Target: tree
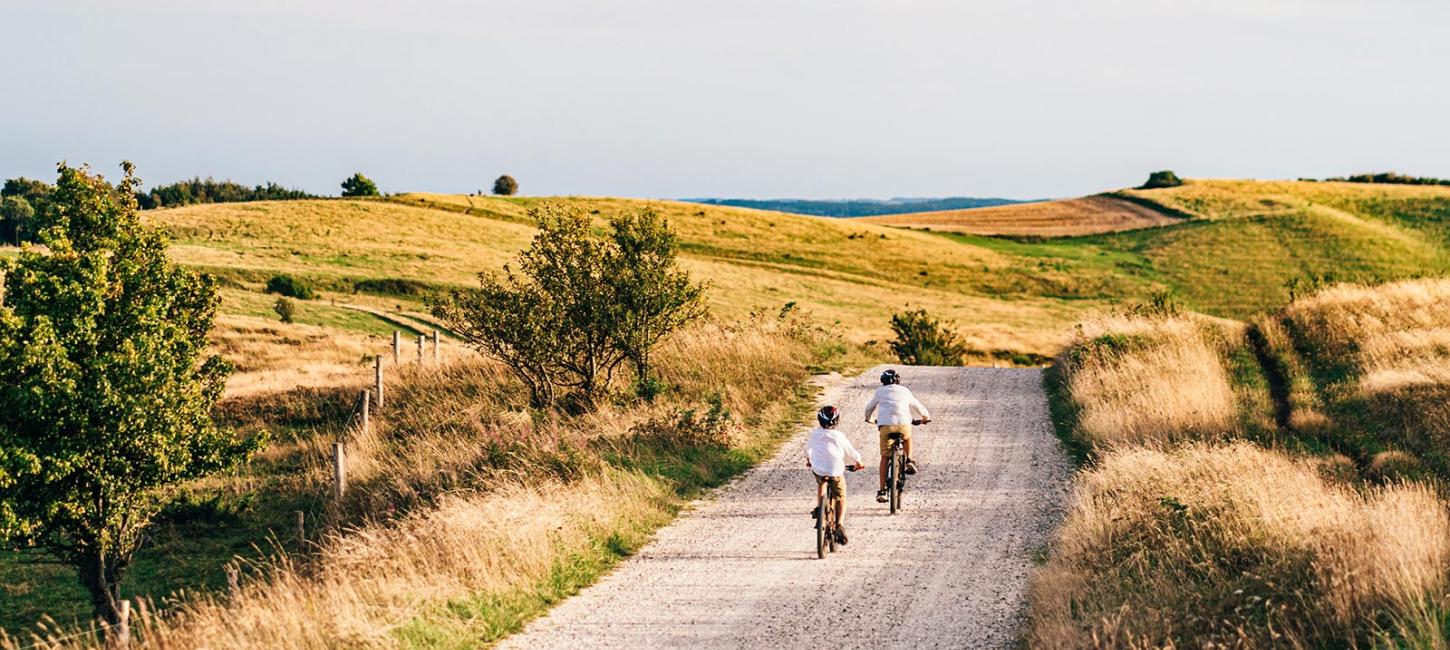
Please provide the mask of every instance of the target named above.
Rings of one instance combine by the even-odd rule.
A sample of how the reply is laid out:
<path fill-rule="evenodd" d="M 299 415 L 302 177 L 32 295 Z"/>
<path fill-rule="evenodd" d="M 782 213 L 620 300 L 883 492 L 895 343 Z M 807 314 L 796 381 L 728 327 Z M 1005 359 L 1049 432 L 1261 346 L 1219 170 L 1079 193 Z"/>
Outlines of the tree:
<path fill-rule="evenodd" d="M 668 335 L 706 314 L 704 287 L 692 283 L 688 274 L 677 265 L 678 239 L 665 220 L 651 209 L 611 218 L 613 248 L 606 259 L 612 293 L 621 311 L 617 345 L 634 366 L 637 391 L 642 398 L 653 399 L 656 389 L 650 366 L 650 351 Z"/>
<path fill-rule="evenodd" d="M 892 315 L 891 326 L 896 338 L 888 344 L 902 363 L 913 365 L 960 365 L 968 349 L 949 324 L 930 316 L 923 308 Z"/>
<path fill-rule="evenodd" d="M 343 190 L 342 197 L 364 197 L 379 196 L 378 188 L 374 182 L 360 173 L 355 173 L 354 175 L 344 180 L 341 185 Z"/>
<path fill-rule="evenodd" d="M 0 188 L 0 197 L 18 197 L 26 199 L 32 206 L 39 207 L 38 203 L 46 199 L 55 188 L 41 181 L 20 177 L 5 180 L 4 186 Z"/>
<path fill-rule="evenodd" d="M 274 305 L 274 310 L 279 316 L 282 323 L 292 323 L 296 312 L 296 306 L 293 301 L 285 297 L 279 297 Z"/>
<path fill-rule="evenodd" d="M 0 199 L 0 243 L 13 243 L 20 246 L 23 233 L 27 230 L 34 215 L 34 209 L 26 199 L 20 196 L 6 196 Z"/>
<path fill-rule="evenodd" d="M 273 275 L 268 281 L 264 291 L 287 297 L 303 300 L 312 300 L 316 298 L 316 293 L 304 282 L 292 276 L 284 274 Z"/>
<path fill-rule="evenodd" d="M 141 540 L 145 528 L 176 484 L 232 466 L 263 444 L 260 436 L 241 442 L 214 426 L 209 413 L 221 394 L 231 367 L 218 356 L 203 357 L 219 300 L 215 280 L 170 262 L 164 234 L 142 225 L 135 212 L 133 167 L 124 163 L 125 178 L 115 188 L 86 169 L 60 165 L 58 187 L 37 219 L 42 249 L 29 250 L 3 264 L 5 288 L 0 306 L 0 540 L 6 547 L 42 549 L 76 568 L 99 618 L 117 621 L 118 584 Z"/>
<path fill-rule="evenodd" d="M 665 222 L 652 212 L 613 218 L 613 234 L 607 238 L 594 235 L 589 218 L 579 212 L 551 208 L 530 211 L 540 230 L 530 246 L 501 275 L 481 274 L 479 290 L 454 292 L 432 303 L 433 312 L 479 351 L 508 365 L 528 388 L 534 407 L 552 406 L 560 388 L 569 390 L 577 406 L 590 407 L 607 391 L 618 366 L 628 359 L 648 378 L 650 350 L 670 333 L 704 313 L 702 292 L 675 263 L 677 241 Z"/>
<path fill-rule="evenodd" d="M 1172 171 L 1165 170 L 1151 173 L 1148 179 L 1139 189 L 1149 189 L 1174 187 L 1183 185 L 1183 181 Z"/>
<path fill-rule="evenodd" d="M 516 180 L 511 175 L 502 175 L 496 179 L 493 189 L 494 195 L 511 196 L 516 194 L 519 186 Z"/>

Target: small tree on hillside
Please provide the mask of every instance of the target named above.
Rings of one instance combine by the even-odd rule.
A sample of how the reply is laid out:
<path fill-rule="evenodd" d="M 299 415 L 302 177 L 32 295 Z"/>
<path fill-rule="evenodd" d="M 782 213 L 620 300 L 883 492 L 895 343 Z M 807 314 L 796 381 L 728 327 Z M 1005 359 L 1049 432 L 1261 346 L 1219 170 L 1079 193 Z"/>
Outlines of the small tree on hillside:
<path fill-rule="evenodd" d="M 341 184 L 343 197 L 366 197 L 379 196 L 379 192 L 375 183 L 370 179 L 366 177 L 359 172 L 344 180 Z"/>
<path fill-rule="evenodd" d="M 18 246 L 34 215 L 34 209 L 27 200 L 19 196 L 6 196 L 0 199 L 0 243 L 12 243 Z"/>
<path fill-rule="evenodd" d="M 517 182 L 511 175 L 502 175 L 496 179 L 493 188 L 494 195 L 511 196 L 516 194 L 519 187 Z"/>
<path fill-rule="evenodd" d="M 117 621 L 118 584 L 148 524 L 165 499 L 169 487 L 233 465 L 262 444 L 260 438 L 241 443 L 215 428 L 209 414 L 222 392 L 230 366 L 218 356 L 203 357 L 219 300 L 214 280 L 169 261 L 165 236 L 141 224 L 135 213 L 133 167 L 126 162 L 124 178 L 117 188 L 81 169 L 60 165 L 58 188 L 38 217 L 41 248 L 0 264 L 6 283 L 0 305 L 0 543 L 9 548 L 42 548 L 75 567 L 99 618 Z"/>
<path fill-rule="evenodd" d="M 641 397 L 653 399 L 657 386 L 651 377 L 650 352 L 664 338 L 705 314 L 704 287 L 691 282 L 689 275 L 677 264 L 678 240 L 666 221 L 651 209 L 611 218 L 613 247 L 606 260 L 611 288 L 621 312 L 618 346 L 634 366 L 637 390 Z"/>
<path fill-rule="evenodd" d="M 953 323 L 945 322 L 930 316 L 924 309 L 894 314 L 891 319 L 891 326 L 896 338 L 888 344 L 902 363 L 913 365 L 940 365 L 951 366 L 960 365 L 968 350 L 958 334 L 952 329 Z"/>
<path fill-rule="evenodd" d="M 1183 182 L 1173 171 L 1165 170 L 1151 173 L 1148 179 L 1139 189 L 1149 189 L 1174 187 L 1183 185 Z"/>
<path fill-rule="evenodd" d="M 291 299 L 284 297 L 279 297 L 274 305 L 274 310 L 278 315 L 282 323 L 293 324 L 296 311 L 296 305 Z"/>

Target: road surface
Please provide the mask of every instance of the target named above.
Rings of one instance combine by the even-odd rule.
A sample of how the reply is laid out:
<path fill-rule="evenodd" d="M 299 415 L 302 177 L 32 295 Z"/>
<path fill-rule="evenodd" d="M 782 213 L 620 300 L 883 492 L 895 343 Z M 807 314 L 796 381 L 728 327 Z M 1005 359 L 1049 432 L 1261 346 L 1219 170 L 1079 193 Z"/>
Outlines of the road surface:
<path fill-rule="evenodd" d="M 502 643 L 507 648 L 767 647 L 771 649 L 836 647 L 999 648 L 1014 645 L 1025 613 L 1025 592 L 1034 554 L 1045 547 L 1062 512 L 1068 464 L 1053 435 L 1039 369 L 904 368 L 902 380 L 932 412 L 933 422 L 914 432 L 914 453 L 921 471 L 909 481 L 903 512 L 891 517 L 885 504 L 875 504 L 877 443 L 874 427 L 863 422 L 862 409 L 878 384 L 879 368 L 827 388 L 821 400 L 843 408 L 842 426 L 871 468 L 848 476 L 847 528 L 851 542 L 824 560 L 815 559 L 812 509 L 814 486 L 803 463 L 804 428 L 773 458 L 694 506 L 616 570 Z"/>

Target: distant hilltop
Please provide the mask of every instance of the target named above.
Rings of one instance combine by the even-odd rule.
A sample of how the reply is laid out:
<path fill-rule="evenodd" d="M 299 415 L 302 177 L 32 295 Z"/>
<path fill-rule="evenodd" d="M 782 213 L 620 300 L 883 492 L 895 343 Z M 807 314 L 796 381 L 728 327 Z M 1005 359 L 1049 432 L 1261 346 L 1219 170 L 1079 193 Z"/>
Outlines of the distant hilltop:
<path fill-rule="evenodd" d="M 968 209 L 1031 202 L 999 198 L 948 197 L 944 198 L 898 198 L 887 199 L 840 199 L 818 200 L 794 199 L 744 199 L 688 198 L 679 200 L 693 203 L 750 208 L 806 215 L 834 217 L 855 217 Z"/>

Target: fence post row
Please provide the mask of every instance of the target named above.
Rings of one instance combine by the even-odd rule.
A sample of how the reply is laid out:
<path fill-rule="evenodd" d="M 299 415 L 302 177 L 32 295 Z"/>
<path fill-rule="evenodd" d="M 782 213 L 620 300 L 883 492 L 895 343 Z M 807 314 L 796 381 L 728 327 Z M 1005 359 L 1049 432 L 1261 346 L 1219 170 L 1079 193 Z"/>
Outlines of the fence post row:
<path fill-rule="evenodd" d="M 118 609 L 118 622 L 114 629 L 113 641 L 114 647 L 124 649 L 130 647 L 130 634 L 129 621 L 131 610 L 131 602 L 128 600 L 122 600 L 117 603 Z"/>
<path fill-rule="evenodd" d="M 432 355 L 434 364 L 437 365 L 439 361 L 439 333 L 436 329 L 432 331 L 431 339 L 432 337 Z"/>
<path fill-rule="evenodd" d="M 305 549 L 306 536 L 305 531 L 305 512 L 299 509 L 295 514 L 296 535 L 298 544 L 298 550 L 301 551 Z"/>
<path fill-rule="evenodd" d="M 417 338 L 417 349 L 418 361 L 422 362 L 424 358 L 424 351 L 426 336 L 420 333 Z"/>
<path fill-rule="evenodd" d="M 375 385 L 376 405 L 381 413 L 384 399 L 382 355 L 375 355 Z"/>
<path fill-rule="evenodd" d="M 400 362 L 400 331 L 396 330 L 393 332 L 392 345 L 395 366 Z"/>

